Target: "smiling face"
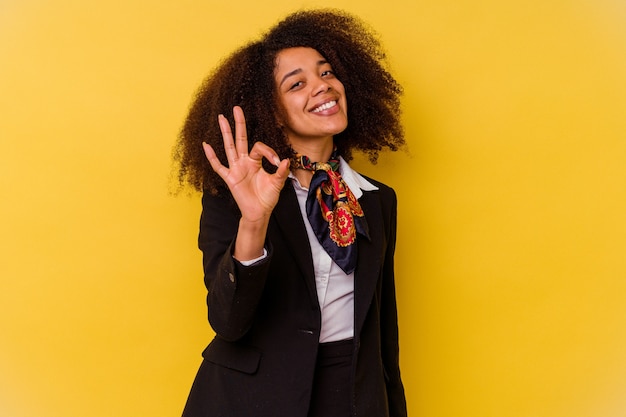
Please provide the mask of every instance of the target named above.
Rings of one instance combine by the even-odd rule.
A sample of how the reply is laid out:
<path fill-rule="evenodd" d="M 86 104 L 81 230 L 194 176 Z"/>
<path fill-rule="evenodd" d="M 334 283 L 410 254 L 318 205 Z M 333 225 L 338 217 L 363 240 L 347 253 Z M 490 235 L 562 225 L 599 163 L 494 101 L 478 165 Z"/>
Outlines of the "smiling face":
<path fill-rule="evenodd" d="M 345 130 L 348 122 L 347 115 L 347 103 L 343 84 L 336 78 L 331 66 L 315 49 L 304 47 L 283 49 L 276 56 L 276 68 L 274 74 L 280 111 L 279 119 L 290 143 L 296 151 L 308 148 L 315 143 L 327 145 L 332 145 L 333 136 Z"/>

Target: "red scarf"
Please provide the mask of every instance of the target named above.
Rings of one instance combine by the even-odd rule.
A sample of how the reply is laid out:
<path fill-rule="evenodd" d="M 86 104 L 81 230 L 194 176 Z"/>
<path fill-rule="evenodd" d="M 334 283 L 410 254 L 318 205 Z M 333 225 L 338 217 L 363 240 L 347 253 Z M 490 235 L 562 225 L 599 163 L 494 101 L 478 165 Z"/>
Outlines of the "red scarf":
<path fill-rule="evenodd" d="M 335 148 L 328 162 L 313 162 L 307 157 L 303 155 L 296 155 L 291 161 L 291 167 L 314 171 L 306 203 L 306 213 L 312 228 L 321 245 L 342 270 L 347 274 L 353 273 L 357 263 L 357 252 L 356 237 L 357 233 L 369 238 L 368 226 L 362 209 L 358 201 L 342 178 L 338 171 L 340 161 Z"/>

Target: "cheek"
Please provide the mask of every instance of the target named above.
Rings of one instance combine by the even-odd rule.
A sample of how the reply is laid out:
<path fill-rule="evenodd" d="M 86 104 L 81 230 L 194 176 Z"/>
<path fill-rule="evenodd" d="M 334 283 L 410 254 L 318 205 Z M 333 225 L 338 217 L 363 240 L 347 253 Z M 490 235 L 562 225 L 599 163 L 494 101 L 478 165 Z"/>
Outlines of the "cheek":
<path fill-rule="evenodd" d="M 339 81 L 336 86 L 332 87 L 340 94 L 341 98 L 340 100 L 347 106 L 347 97 L 346 95 L 344 86 Z"/>
<path fill-rule="evenodd" d="M 283 101 L 283 113 L 286 119 L 290 119 L 297 118 L 301 113 L 303 108 L 305 108 L 307 104 L 307 100 L 297 96 L 293 96 L 286 100 Z"/>
<path fill-rule="evenodd" d="M 342 82 L 337 78 L 335 78 L 335 83 L 336 81 L 334 88 L 335 88 L 342 93 L 345 93 L 345 88 Z"/>
<path fill-rule="evenodd" d="M 284 98 L 284 97 L 278 94 L 275 100 L 274 116 L 278 124 L 282 127 L 288 124 L 290 117 L 288 108 L 289 104 Z"/>

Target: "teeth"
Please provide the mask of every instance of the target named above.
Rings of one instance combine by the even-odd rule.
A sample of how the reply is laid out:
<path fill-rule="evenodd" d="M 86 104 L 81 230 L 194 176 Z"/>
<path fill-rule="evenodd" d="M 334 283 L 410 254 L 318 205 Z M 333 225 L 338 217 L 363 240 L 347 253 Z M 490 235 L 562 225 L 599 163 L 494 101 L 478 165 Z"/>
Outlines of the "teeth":
<path fill-rule="evenodd" d="M 324 104 L 313 110 L 313 112 L 320 112 L 328 109 L 335 106 L 338 103 L 334 100 Z"/>

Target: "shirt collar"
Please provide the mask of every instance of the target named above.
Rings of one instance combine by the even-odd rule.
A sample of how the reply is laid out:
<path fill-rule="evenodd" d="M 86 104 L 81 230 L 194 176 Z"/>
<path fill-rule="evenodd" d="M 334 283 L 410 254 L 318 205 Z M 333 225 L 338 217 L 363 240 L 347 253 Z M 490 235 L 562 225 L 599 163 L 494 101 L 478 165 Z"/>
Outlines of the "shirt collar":
<path fill-rule="evenodd" d="M 357 172 L 351 168 L 347 162 L 340 156 L 339 158 L 340 162 L 338 170 L 343 179 L 348 187 L 352 192 L 357 200 L 363 195 L 363 191 L 373 191 L 378 190 L 378 187 L 374 185 Z M 288 176 L 298 182 L 294 175 L 290 172 Z"/>
<path fill-rule="evenodd" d="M 378 190 L 378 187 L 372 184 L 361 175 L 350 167 L 348 163 L 340 156 L 340 164 L 338 170 L 349 189 L 350 189 L 356 198 L 359 199 L 363 195 L 363 191 L 371 191 Z"/>

